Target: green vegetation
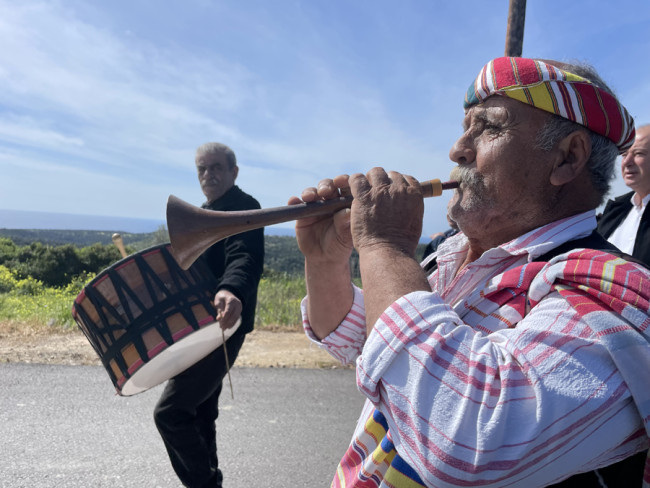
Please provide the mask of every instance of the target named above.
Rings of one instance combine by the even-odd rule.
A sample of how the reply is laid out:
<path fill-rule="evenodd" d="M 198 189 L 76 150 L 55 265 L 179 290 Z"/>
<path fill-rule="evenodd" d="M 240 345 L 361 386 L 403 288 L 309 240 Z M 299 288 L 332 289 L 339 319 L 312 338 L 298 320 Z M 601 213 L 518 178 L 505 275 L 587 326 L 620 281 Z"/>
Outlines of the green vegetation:
<path fill-rule="evenodd" d="M 76 325 L 72 318 L 71 311 L 73 302 L 88 281 L 95 277 L 90 274 L 80 276 L 63 287 L 47 287 L 40 281 L 30 277 L 22 279 L 13 271 L 0 264 L 0 321 L 10 321 L 16 323 L 27 323 L 60 331 L 75 329 Z M 259 286 L 256 322 L 256 328 L 260 329 L 288 331 L 301 329 L 300 303 L 305 291 L 304 277 L 266 271 Z"/>
<path fill-rule="evenodd" d="M 61 331 L 77 328 L 71 314 L 72 303 L 85 285 L 99 273 L 121 259 L 119 252 L 112 242 L 110 232 L 70 231 L 16 231 L 2 230 L 1 234 L 12 236 L 0 238 L 0 321 L 9 322 L 18 327 L 22 324 Z M 266 236 L 266 257 L 264 274 L 259 287 L 256 327 L 262 329 L 285 330 L 301 330 L 300 302 L 304 294 L 303 259 L 293 237 Z M 167 231 L 162 229 L 155 233 L 123 235 L 128 253 L 133 253 L 163 242 L 167 242 Z"/>
<path fill-rule="evenodd" d="M 303 275 L 292 275 L 280 272 L 266 271 L 259 284 L 255 328 L 260 329 L 285 330 L 302 330 L 301 321 L 300 303 L 305 294 L 305 284 Z"/>
<path fill-rule="evenodd" d="M 31 277 L 19 278 L 16 273 L 5 266 L 0 265 L 0 320 L 22 323 L 38 324 L 62 330 L 76 327 L 71 315 L 71 307 L 74 300 L 83 287 L 83 278 L 92 279 L 89 275 L 80 276 L 65 286 L 61 287 L 47 287 L 40 281 Z"/>
<path fill-rule="evenodd" d="M 103 231 L 61 230 L 26 229 L 0 229 L 0 237 L 7 237 L 17 245 L 23 246 L 36 242 L 46 245 L 57 246 L 67 244 L 71 244 L 79 248 L 96 244 L 111 245 L 113 232 Z M 157 244 L 169 241 L 167 230 L 165 226 L 161 226 L 155 232 L 138 234 L 128 233 L 121 233 L 124 243 L 128 249 L 140 250 Z"/>
<path fill-rule="evenodd" d="M 42 328 L 47 327 L 58 330 L 77 329 L 70 312 L 74 300 L 88 282 L 103 270 L 121 259 L 121 255 L 111 240 L 111 232 L 71 231 L 13 231 L 0 228 L 0 235 L 10 235 L 0 238 L 0 322 L 9 322 L 14 325 L 27 324 Z M 259 288 L 256 321 L 256 328 L 276 330 L 301 330 L 300 304 L 305 292 L 303 258 L 293 237 L 279 236 L 265 236 L 265 268 Z M 167 242 L 167 233 L 164 227 L 153 233 L 123 235 L 128 253 L 133 253 L 160 243 Z M 350 261 L 355 281 L 359 284 L 358 257 L 355 253 Z M 420 256 L 424 246 L 418 249 Z M 68 242 L 59 242 L 64 237 Z"/>

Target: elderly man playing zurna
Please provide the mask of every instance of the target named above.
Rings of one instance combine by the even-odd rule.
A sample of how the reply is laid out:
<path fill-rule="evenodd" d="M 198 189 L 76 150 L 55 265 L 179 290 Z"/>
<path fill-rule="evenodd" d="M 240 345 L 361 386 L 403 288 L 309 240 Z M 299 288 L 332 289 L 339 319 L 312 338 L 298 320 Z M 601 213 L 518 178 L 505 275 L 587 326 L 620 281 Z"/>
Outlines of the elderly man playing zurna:
<path fill-rule="evenodd" d="M 296 223 L 297 238 L 305 259 L 307 295 L 302 305 L 307 336 L 345 363 L 356 361 L 358 389 L 368 398 L 349 447 L 339 464 L 332 487 L 448 487 L 641 486 L 650 430 L 650 272 L 596 234 L 596 209 L 605 198 L 614 173 L 616 156 L 634 143 L 634 124 L 628 113 L 592 68 L 553 61 L 500 57 L 485 65 L 467 92 L 462 134 L 451 149 L 452 178 L 460 183 L 449 206 L 449 215 L 461 229 L 421 264 L 413 256 L 422 231 L 423 201 L 420 184 L 412 177 L 375 167 L 367 173 L 328 179 L 290 199 L 290 204 L 333 198 L 348 191 L 354 198 L 351 208 L 327 217 L 303 218 Z M 349 260 L 353 247 L 358 251 L 363 291 L 351 283 Z M 650 471 L 646 466 L 644 486 L 648 486 Z"/>

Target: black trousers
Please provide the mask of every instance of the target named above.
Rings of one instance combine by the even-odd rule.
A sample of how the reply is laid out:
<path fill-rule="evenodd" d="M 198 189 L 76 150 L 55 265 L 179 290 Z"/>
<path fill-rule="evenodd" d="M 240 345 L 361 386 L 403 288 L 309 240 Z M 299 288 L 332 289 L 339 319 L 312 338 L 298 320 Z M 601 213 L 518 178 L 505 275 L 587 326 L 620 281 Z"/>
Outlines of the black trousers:
<path fill-rule="evenodd" d="M 215 422 L 218 416 L 218 402 L 227 369 L 223 345 L 197 363 L 175 377 L 169 380 L 154 410 L 154 421 L 163 440 L 173 468 L 184 486 L 192 488 L 207 487 L 222 487 L 222 475 L 218 465 Z M 245 334 L 237 332 L 226 341 L 228 360 L 232 366 L 244 342 Z"/>

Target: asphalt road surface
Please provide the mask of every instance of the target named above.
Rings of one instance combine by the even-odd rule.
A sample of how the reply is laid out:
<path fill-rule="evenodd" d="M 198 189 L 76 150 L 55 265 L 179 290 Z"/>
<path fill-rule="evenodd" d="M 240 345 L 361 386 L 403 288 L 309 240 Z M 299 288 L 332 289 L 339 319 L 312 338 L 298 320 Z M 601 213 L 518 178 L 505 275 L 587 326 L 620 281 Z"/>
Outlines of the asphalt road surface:
<path fill-rule="evenodd" d="M 59 366 L 8 363 L 0 365 L 0 488 L 85 487 L 161 487 L 180 487 L 153 422 L 152 412 L 163 385 L 131 397 L 117 397 L 104 368 L 92 366 Z M 226 488 L 316 488 L 329 486 L 337 464 L 349 443 L 363 400 L 356 388 L 353 370 L 332 369 L 328 370 L 261 368 L 233 368 L 234 401 L 226 384 L 221 396 L 221 413 L 217 422 L 219 457 Z"/>

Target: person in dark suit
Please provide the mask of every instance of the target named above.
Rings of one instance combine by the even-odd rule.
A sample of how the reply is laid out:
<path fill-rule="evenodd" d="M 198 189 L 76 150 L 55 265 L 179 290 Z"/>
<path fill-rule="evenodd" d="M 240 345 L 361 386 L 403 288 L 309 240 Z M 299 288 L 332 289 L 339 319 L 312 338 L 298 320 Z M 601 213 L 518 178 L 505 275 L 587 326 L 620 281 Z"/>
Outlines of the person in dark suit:
<path fill-rule="evenodd" d="M 245 339 L 245 335 L 253 330 L 259 280 L 263 271 L 264 243 L 263 229 L 257 229 L 229 237 L 213 245 L 200 258 L 206 260 L 218 281 L 214 299 L 216 318 L 223 329 L 233 328 L 241 317 L 241 324 L 226 343 L 180 374 L 169 380 L 154 410 L 154 420 L 167 450 L 172 466 L 185 487 L 222 487 L 222 473 L 218 466 L 215 422 L 218 415 L 218 402 L 224 378 L 228 371 L 228 364 L 233 364 Z M 200 186 L 206 198 L 203 208 L 220 211 L 260 209 L 259 202 L 235 185 L 238 169 L 234 152 L 226 144 L 208 143 L 198 147 L 195 160 Z"/>
<path fill-rule="evenodd" d="M 622 155 L 621 169 L 624 182 L 632 191 L 607 202 L 606 206 L 598 221 L 598 232 L 622 251 L 650 266 L 650 213 L 645 210 L 650 199 L 650 123 L 637 128 L 636 138 L 633 146 Z"/>

